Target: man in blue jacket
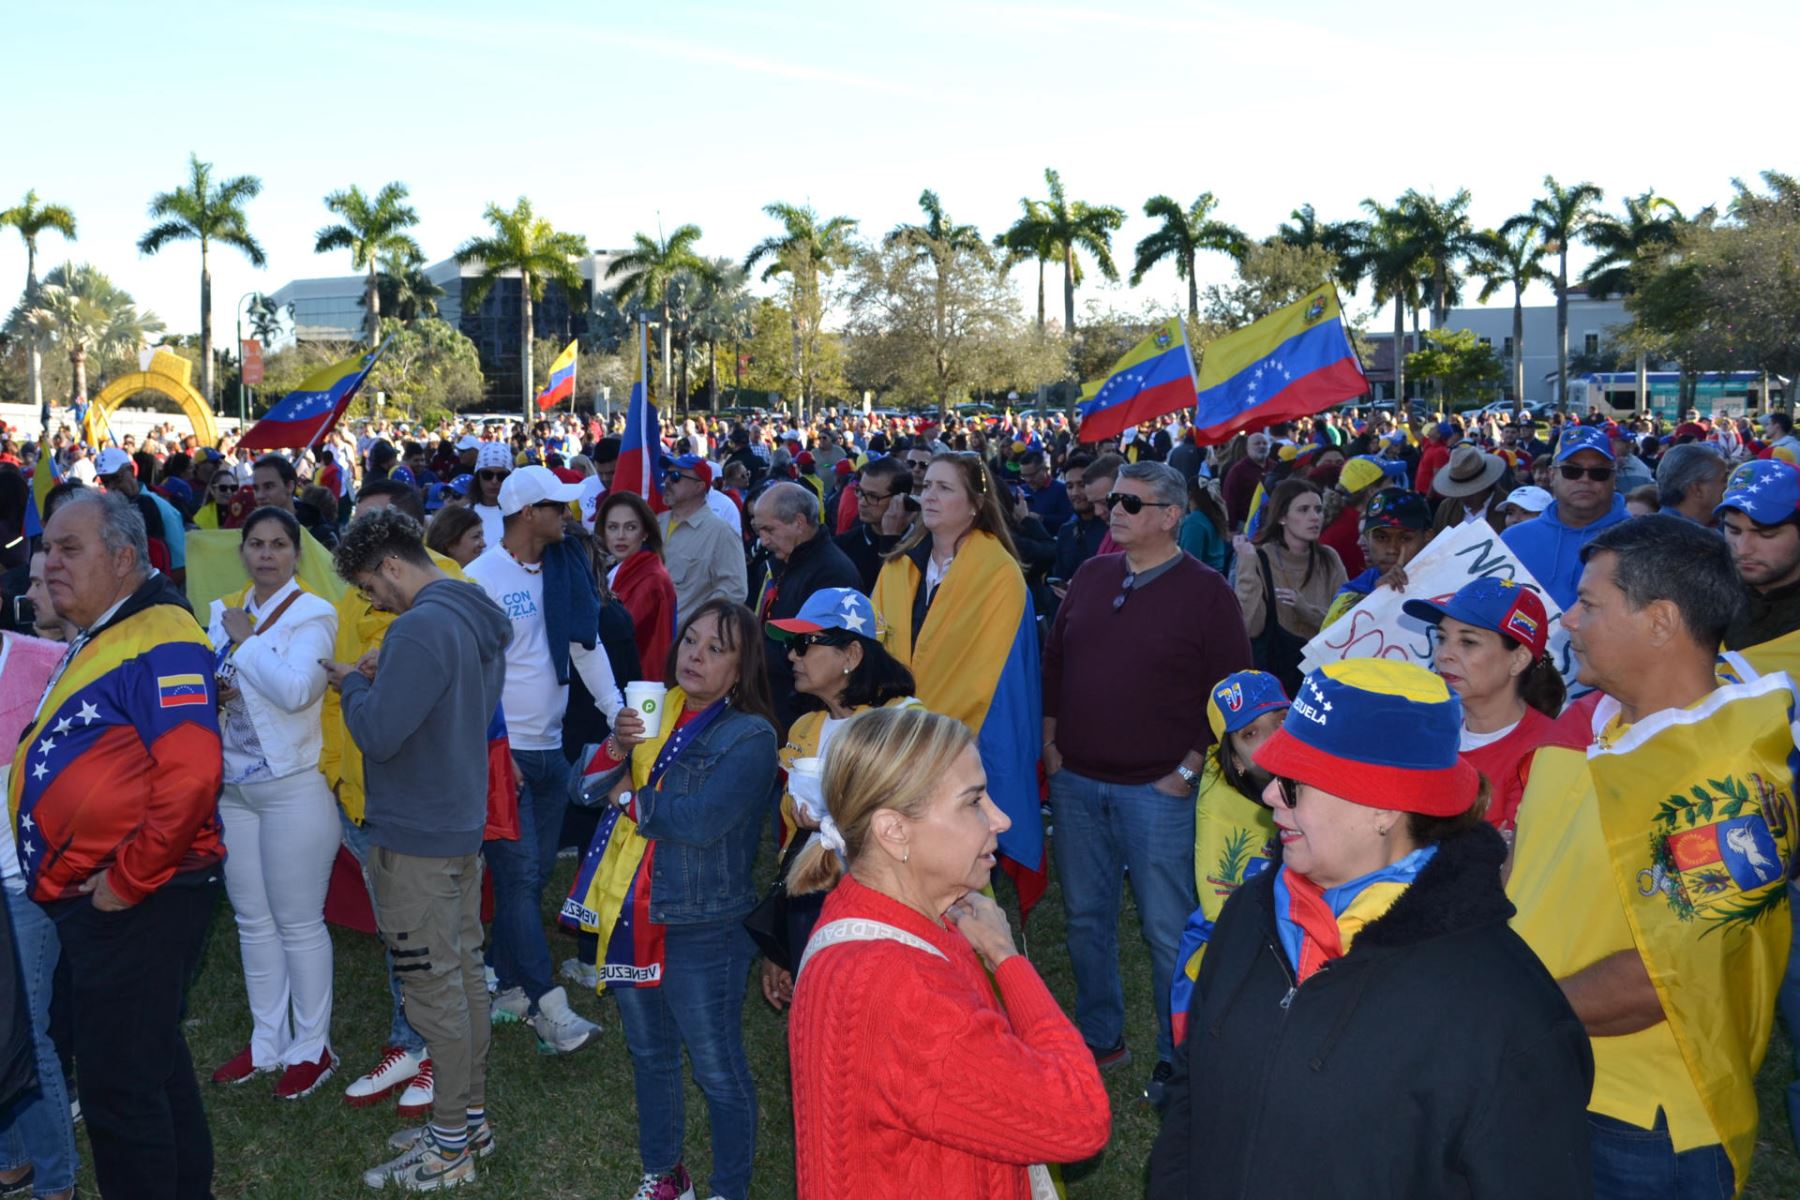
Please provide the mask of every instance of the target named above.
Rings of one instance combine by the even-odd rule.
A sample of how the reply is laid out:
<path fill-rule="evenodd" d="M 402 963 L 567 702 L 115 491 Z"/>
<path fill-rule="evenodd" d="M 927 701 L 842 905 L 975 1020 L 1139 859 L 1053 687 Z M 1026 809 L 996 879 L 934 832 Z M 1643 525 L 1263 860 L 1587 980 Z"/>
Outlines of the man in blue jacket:
<path fill-rule="evenodd" d="M 1623 500 L 1616 494 L 1616 468 L 1610 439 L 1597 427 L 1565 424 L 1557 447 L 1551 486 L 1555 499 L 1538 518 L 1511 526 L 1501 538 L 1561 609 L 1573 605 L 1582 570 L 1581 547 L 1605 529 L 1629 519 Z"/>

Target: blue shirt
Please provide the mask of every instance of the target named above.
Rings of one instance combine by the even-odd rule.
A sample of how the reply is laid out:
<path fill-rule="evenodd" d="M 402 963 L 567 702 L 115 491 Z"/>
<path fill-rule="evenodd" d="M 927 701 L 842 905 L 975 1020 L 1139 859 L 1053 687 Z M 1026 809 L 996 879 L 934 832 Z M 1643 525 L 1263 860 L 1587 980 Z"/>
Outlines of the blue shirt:
<path fill-rule="evenodd" d="M 1552 502 L 1540 516 L 1512 526 L 1502 534 L 1502 540 L 1556 603 L 1565 610 L 1574 603 L 1583 566 L 1580 557 L 1581 549 L 1602 531 L 1629 519 L 1624 500 L 1615 494 L 1611 510 L 1592 523 L 1576 528 L 1566 524 L 1560 519 L 1559 502 Z"/>

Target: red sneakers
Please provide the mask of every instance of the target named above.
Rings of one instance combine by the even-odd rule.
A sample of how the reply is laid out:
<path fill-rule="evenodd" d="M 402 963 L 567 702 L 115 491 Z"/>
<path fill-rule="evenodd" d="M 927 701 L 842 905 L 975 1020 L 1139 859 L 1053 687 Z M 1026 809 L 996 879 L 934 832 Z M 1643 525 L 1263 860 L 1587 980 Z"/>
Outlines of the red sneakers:
<path fill-rule="evenodd" d="M 211 1080 L 214 1084 L 229 1085 L 243 1084 L 258 1075 L 270 1073 L 272 1068 L 254 1066 L 251 1047 L 246 1046 L 236 1055 L 212 1074 Z"/>
<path fill-rule="evenodd" d="M 386 1047 L 380 1060 L 372 1070 L 352 1083 L 345 1093 L 345 1102 L 352 1107 L 363 1107 L 375 1104 L 402 1088 L 418 1074 L 424 1058 L 423 1051 L 411 1051 L 391 1045 Z"/>
<path fill-rule="evenodd" d="M 309 1095 L 331 1077 L 339 1060 L 327 1046 L 318 1060 L 290 1066 L 283 1072 L 274 1089 L 275 1098 L 285 1100 L 297 1100 Z"/>

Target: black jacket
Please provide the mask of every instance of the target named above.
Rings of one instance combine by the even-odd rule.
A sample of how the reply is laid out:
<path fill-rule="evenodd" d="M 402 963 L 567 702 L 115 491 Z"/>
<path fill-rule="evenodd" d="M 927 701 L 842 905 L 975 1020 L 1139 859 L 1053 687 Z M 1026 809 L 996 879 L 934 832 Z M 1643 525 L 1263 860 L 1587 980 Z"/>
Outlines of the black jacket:
<path fill-rule="evenodd" d="M 1200 1197 L 1449 1200 L 1464 1197 L 1586 1198 L 1592 1188 L 1585 1109 L 1594 1074 L 1588 1038 L 1552 977 L 1507 923 L 1513 913 L 1498 877 L 1505 850 L 1499 834 L 1484 826 L 1441 843 L 1438 853 L 1387 914 L 1366 927 L 1345 954 L 1297 988 L 1275 931 L 1272 870 L 1243 885 L 1224 906 L 1202 963 L 1185 1043 L 1179 1048 L 1163 1126 L 1152 1153 L 1148 1196 L 1156 1200 Z"/>
<path fill-rule="evenodd" d="M 835 545 L 846 554 L 858 571 L 861 582 L 859 589 L 866 594 L 872 594 L 876 580 L 884 563 L 884 556 L 898 543 L 900 535 L 886 535 L 859 520 L 847 531 L 834 539 Z"/>
<path fill-rule="evenodd" d="M 828 588 L 861 589 L 860 576 L 854 564 L 834 543 L 827 529 L 820 526 L 809 541 L 798 545 L 785 563 L 771 555 L 768 563 L 776 591 L 764 614 L 764 620 L 786 619 L 796 616 L 807 600 L 817 591 Z M 793 674 L 784 645 L 769 638 L 766 648 L 769 681 L 778 723 L 777 733 L 785 739 L 787 728 L 797 714 L 793 694 Z"/>

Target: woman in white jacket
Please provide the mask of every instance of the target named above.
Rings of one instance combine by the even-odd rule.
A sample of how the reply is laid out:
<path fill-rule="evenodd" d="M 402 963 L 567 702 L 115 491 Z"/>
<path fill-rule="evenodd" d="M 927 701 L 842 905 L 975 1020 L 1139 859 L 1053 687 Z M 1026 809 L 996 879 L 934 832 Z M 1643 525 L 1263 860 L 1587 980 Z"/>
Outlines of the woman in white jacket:
<path fill-rule="evenodd" d="M 213 602 L 209 625 L 218 681 L 225 781 L 220 806 L 227 852 L 225 884 L 236 914 L 253 1029 L 250 1044 L 212 1075 L 214 1082 L 234 1084 L 280 1070 L 275 1096 L 298 1100 L 328 1080 L 338 1062 L 329 1045 L 333 971 L 332 947 L 322 912 L 340 833 L 333 797 L 318 767 L 321 745 L 321 701 L 327 683 L 321 660 L 333 654 L 337 617 L 332 603 L 304 589 L 294 578 L 303 532 L 290 512 L 265 506 L 251 513 L 241 530 L 240 556 L 252 582 L 246 590 Z"/>

